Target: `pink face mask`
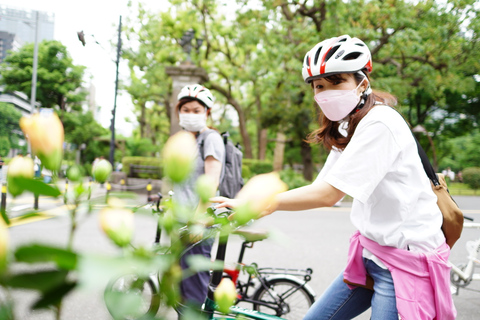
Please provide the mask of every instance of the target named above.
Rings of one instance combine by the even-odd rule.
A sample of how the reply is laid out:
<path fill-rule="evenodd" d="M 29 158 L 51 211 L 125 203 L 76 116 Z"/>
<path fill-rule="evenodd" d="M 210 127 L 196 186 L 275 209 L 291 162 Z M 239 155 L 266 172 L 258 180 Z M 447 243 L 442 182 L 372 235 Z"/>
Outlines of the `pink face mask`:
<path fill-rule="evenodd" d="M 314 98 L 327 118 L 332 121 L 339 121 L 343 119 L 350 114 L 350 113 L 358 104 L 360 100 L 360 96 L 357 95 L 357 90 L 360 86 L 363 81 L 353 90 L 329 90 L 317 93 Z"/>

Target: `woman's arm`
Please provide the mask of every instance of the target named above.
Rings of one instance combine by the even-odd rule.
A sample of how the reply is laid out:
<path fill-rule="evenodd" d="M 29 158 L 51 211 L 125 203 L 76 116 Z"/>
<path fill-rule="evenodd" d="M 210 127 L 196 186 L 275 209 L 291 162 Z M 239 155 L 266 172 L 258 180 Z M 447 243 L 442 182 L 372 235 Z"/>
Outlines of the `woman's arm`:
<path fill-rule="evenodd" d="M 262 216 L 268 215 L 277 210 L 294 211 L 305 210 L 322 207 L 328 207 L 332 206 L 344 197 L 345 193 L 337 189 L 324 181 L 320 181 L 320 182 L 306 186 L 290 190 L 279 194 L 276 198 L 276 202 L 271 205 L 267 210 L 262 213 Z M 224 207 L 229 207 L 234 208 L 240 205 L 242 201 L 237 199 L 230 199 L 223 197 L 216 197 L 211 199 L 210 201 L 220 203 L 215 207 L 219 208 Z"/>
<path fill-rule="evenodd" d="M 324 181 L 320 181 L 320 182 L 306 186 L 290 190 L 282 193 L 277 196 L 278 204 L 277 202 L 276 210 L 296 211 L 300 210 L 304 210 L 322 207 L 328 207 L 332 206 L 344 197 L 345 193 L 337 189 Z"/>

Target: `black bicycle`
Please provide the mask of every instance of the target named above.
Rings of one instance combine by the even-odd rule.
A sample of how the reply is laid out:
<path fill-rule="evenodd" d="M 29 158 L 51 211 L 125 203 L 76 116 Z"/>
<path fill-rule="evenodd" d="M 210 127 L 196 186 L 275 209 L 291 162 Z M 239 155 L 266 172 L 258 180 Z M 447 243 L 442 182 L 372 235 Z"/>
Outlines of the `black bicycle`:
<path fill-rule="evenodd" d="M 232 306 L 232 313 L 239 314 L 251 319 L 272 319 L 272 316 L 295 320 L 303 318 L 309 308 L 315 302 L 315 293 L 307 283 L 311 280 L 312 269 L 259 268 L 256 262 L 248 265 L 242 263 L 246 248 L 252 248 L 255 242 L 268 238 L 268 233 L 238 229 L 232 232 L 244 239 L 238 259 L 233 269 L 227 267 L 222 270 L 212 271 L 209 296 L 222 277 L 230 277 L 236 286 L 238 298 L 236 306 Z M 161 302 L 160 286 L 158 274 L 154 273 L 144 277 L 133 274 L 124 275 L 110 282 L 105 291 L 105 301 L 110 314 L 116 319 L 141 319 L 148 315 L 152 316 L 158 312 Z M 142 301 L 142 308 L 133 314 L 118 316 L 118 307 L 110 297 L 124 293 L 137 295 Z M 228 236 L 223 235 L 217 248 L 216 261 L 224 261 Z M 163 214 L 163 209 L 159 206 L 162 196 L 160 192 L 156 197 L 151 198 L 154 214 Z M 203 311 L 214 314 L 213 297 L 208 297 Z M 161 225 L 157 224 L 155 243 L 159 245 L 162 231 Z M 217 213 L 225 218 L 234 211 L 224 209 L 221 213 Z M 241 271 L 246 271 L 248 277 L 245 282 L 239 279 Z M 237 306 L 241 302 L 251 304 L 251 309 L 244 308 Z M 213 227 L 211 232 L 216 232 Z"/>

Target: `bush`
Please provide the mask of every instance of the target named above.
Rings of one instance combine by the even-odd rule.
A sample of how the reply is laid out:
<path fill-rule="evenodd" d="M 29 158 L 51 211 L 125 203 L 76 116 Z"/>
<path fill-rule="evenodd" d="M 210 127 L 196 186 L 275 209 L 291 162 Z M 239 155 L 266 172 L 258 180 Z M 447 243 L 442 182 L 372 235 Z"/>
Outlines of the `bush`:
<path fill-rule="evenodd" d="M 243 159 L 242 164 L 243 164 L 242 169 L 242 175 L 245 174 L 249 173 L 249 176 L 245 175 L 243 177 L 247 179 L 259 174 L 272 172 L 273 170 L 273 165 L 270 161 L 266 160 L 250 159 Z M 243 166 L 247 167 L 248 168 L 250 172 L 246 170 L 244 172 Z"/>
<path fill-rule="evenodd" d="M 135 175 L 141 178 L 162 179 L 163 170 L 161 160 L 157 158 L 149 157 L 123 157 L 122 160 L 122 171 L 127 173 L 127 176 L 132 176 L 132 173 L 130 171 L 130 165 L 137 165 L 157 167 L 159 172 L 153 173 L 138 173 Z"/>
<path fill-rule="evenodd" d="M 473 189 L 476 190 L 480 188 L 480 167 L 469 167 L 471 168 L 467 168 L 462 171 L 463 175 L 463 179 L 464 183 L 465 183 Z"/>
<path fill-rule="evenodd" d="M 310 184 L 312 183 L 304 179 L 303 174 L 295 172 L 295 171 L 291 169 L 287 169 L 279 172 L 281 180 L 287 184 L 289 189 L 292 189 L 304 186 Z"/>

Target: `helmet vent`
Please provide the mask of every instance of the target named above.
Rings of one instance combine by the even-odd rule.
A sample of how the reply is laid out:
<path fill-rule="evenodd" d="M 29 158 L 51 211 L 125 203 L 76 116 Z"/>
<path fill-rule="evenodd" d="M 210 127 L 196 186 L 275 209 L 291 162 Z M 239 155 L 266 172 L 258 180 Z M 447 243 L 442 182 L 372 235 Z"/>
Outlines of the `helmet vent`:
<path fill-rule="evenodd" d="M 366 46 L 362 43 L 355 43 L 355 45 L 362 47 Z"/>
<path fill-rule="evenodd" d="M 314 60 L 314 65 L 316 65 L 317 64 L 320 53 L 323 47 L 319 47 L 315 55 Z"/>
<path fill-rule="evenodd" d="M 343 55 L 345 51 L 346 50 L 341 50 L 340 52 L 336 54 L 335 59 L 337 59 Z"/>
<path fill-rule="evenodd" d="M 310 62 L 309 55 L 306 55 L 305 58 L 305 65 L 308 65 L 306 66 L 310 67 Z"/>
<path fill-rule="evenodd" d="M 361 52 L 353 52 L 348 54 L 341 60 L 355 60 L 359 58 L 362 54 Z"/>
<path fill-rule="evenodd" d="M 327 54 L 325 58 L 325 61 L 327 61 L 335 54 L 338 49 L 339 49 L 340 45 L 334 47 L 333 46 Z"/>
<path fill-rule="evenodd" d="M 339 42 L 346 42 L 347 40 L 347 38 L 343 38 L 338 41 Z"/>

